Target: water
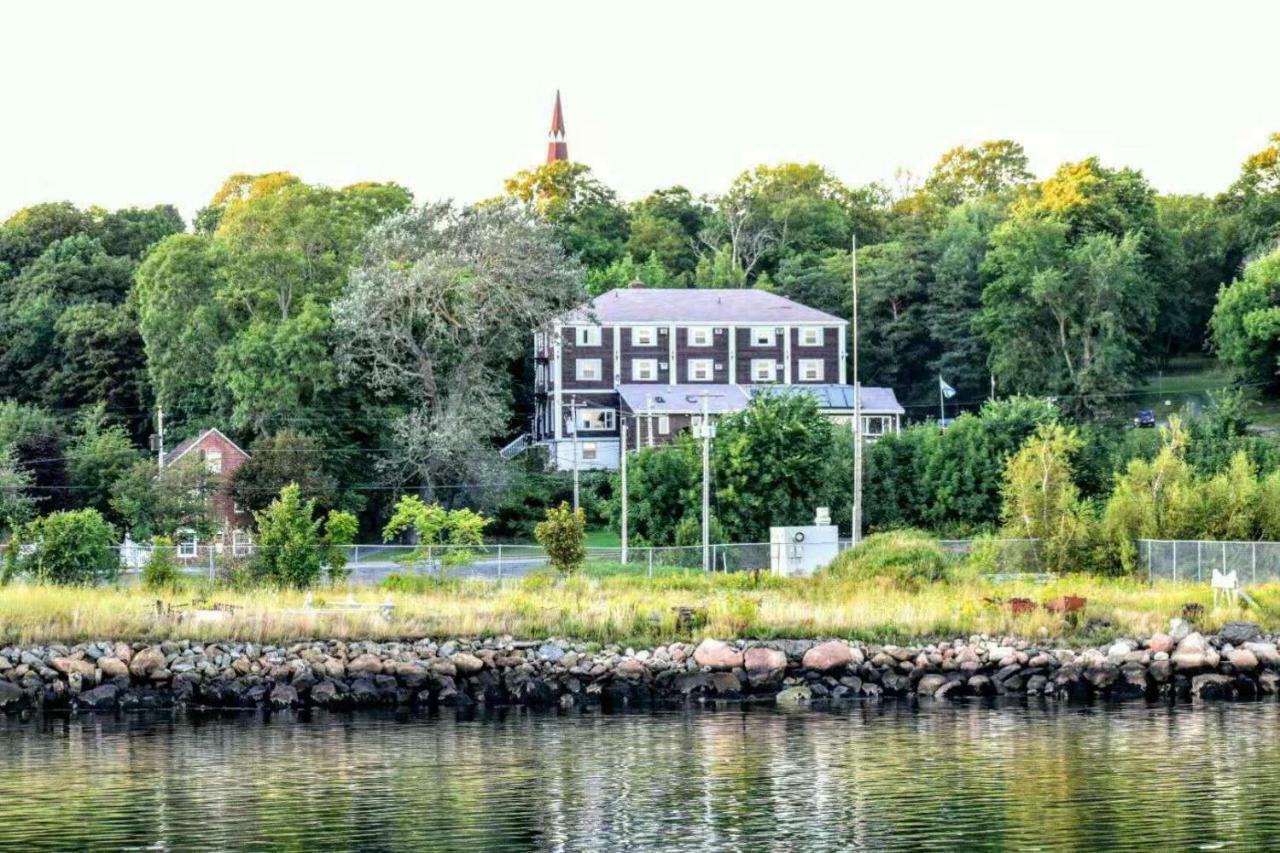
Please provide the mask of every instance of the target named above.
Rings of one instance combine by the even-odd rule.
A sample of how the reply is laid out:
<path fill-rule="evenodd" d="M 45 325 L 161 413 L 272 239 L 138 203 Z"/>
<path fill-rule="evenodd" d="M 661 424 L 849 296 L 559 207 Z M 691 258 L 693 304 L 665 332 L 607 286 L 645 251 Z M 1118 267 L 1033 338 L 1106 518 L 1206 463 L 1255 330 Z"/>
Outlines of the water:
<path fill-rule="evenodd" d="M 65 849 L 88 850 L 141 849 L 712 851 L 1095 849 L 1262 849 L 1279 847 L 1280 705 L 1032 707 L 884 702 L 827 712 L 754 709 L 623 715 L 496 712 L 483 716 L 370 714 L 294 716 L 48 716 L 28 721 L 0 717 L 0 850 Z"/>

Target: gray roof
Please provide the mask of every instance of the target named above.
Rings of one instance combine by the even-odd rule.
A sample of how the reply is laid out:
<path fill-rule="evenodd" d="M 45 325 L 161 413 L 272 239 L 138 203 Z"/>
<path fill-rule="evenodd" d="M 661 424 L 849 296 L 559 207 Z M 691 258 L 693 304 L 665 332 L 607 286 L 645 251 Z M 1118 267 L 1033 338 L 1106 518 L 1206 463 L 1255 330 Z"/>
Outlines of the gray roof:
<path fill-rule="evenodd" d="M 814 396 L 820 408 L 826 410 L 853 410 L 853 385 L 746 385 L 701 383 L 695 384 L 665 385 L 653 383 L 620 384 L 617 389 L 626 407 L 637 413 L 651 410 L 656 413 L 700 413 L 702 409 L 701 393 L 711 393 L 707 407 L 712 414 L 739 411 L 746 407 L 751 397 L 764 393 L 808 393 Z M 862 391 L 863 411 L 870 414 L 894 414 L 903 415 L 905 411 L 890 388 L 863 386 Z"/>
<path fill-rule="evenodd" d="M 209 428 L 188 438 L 163 455 L 163 465 L 167 467 L 177 461 L 210 434 L 215 433 L 223 438 L 226 442 L 239 451 L 247 458 L 251 458 L 249 454 L 242 449 L 217 428 Z"/>
<path fill-rule="evenodd" d="M 798 322 L 817 322 L 843 325 L 845 320 L 766 291 L 755 289 L 670 289 L 633 287 L 612 290 L 573 310 L 563 318 L 568 323 L 592 318 L 601 323 L 738 323 L 780 324 Z"/>

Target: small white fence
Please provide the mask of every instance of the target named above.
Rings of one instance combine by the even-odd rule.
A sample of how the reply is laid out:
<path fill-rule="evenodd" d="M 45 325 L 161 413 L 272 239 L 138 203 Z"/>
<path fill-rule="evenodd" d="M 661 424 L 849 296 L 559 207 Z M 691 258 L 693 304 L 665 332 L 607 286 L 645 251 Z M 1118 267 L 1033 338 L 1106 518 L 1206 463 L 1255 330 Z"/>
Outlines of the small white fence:
<path fill-rule="evenodd" d="M 1241 583 L 1247 585 L 1280 581 L 1280 542 L 1264 541 L 1157 540 L 1138 540 L 1138 565 L 1145 568 L 1150 581 L 1163 580 L 1209 583 L 1214 569 L 1226 574 L 1235 570 Z"/>

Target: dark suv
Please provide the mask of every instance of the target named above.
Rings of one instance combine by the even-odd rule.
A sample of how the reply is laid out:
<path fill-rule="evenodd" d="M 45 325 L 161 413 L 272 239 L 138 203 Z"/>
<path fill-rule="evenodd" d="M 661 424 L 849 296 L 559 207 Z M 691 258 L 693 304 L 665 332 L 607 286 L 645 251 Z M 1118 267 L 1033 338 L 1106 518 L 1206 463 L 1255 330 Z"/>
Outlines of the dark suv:
<path fill-rule="evenodd" d="M 1135 428 L 1154 428 L 1156 425 L 1156 419 L 1153 410 L 1142 410 L 1137 413 L 1133 420 Z"/>

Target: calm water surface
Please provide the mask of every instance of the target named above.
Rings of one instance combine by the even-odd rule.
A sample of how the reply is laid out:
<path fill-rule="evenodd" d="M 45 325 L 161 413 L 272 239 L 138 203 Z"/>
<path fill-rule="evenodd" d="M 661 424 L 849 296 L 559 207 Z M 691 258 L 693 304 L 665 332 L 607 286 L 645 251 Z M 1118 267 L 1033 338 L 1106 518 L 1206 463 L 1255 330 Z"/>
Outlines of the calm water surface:
<path fill-rule="evenodd" d="M 471 718 L 453 715 L 171 716 L 0 718 L 0 850 L 111 849 L 714 851 L 1092 849 L 1280 849 L 1280 705 L 1034 707 L 886 702 L 827 712 L 760 709 L 624 715 L 555 715 L 514 711 Z"/>

